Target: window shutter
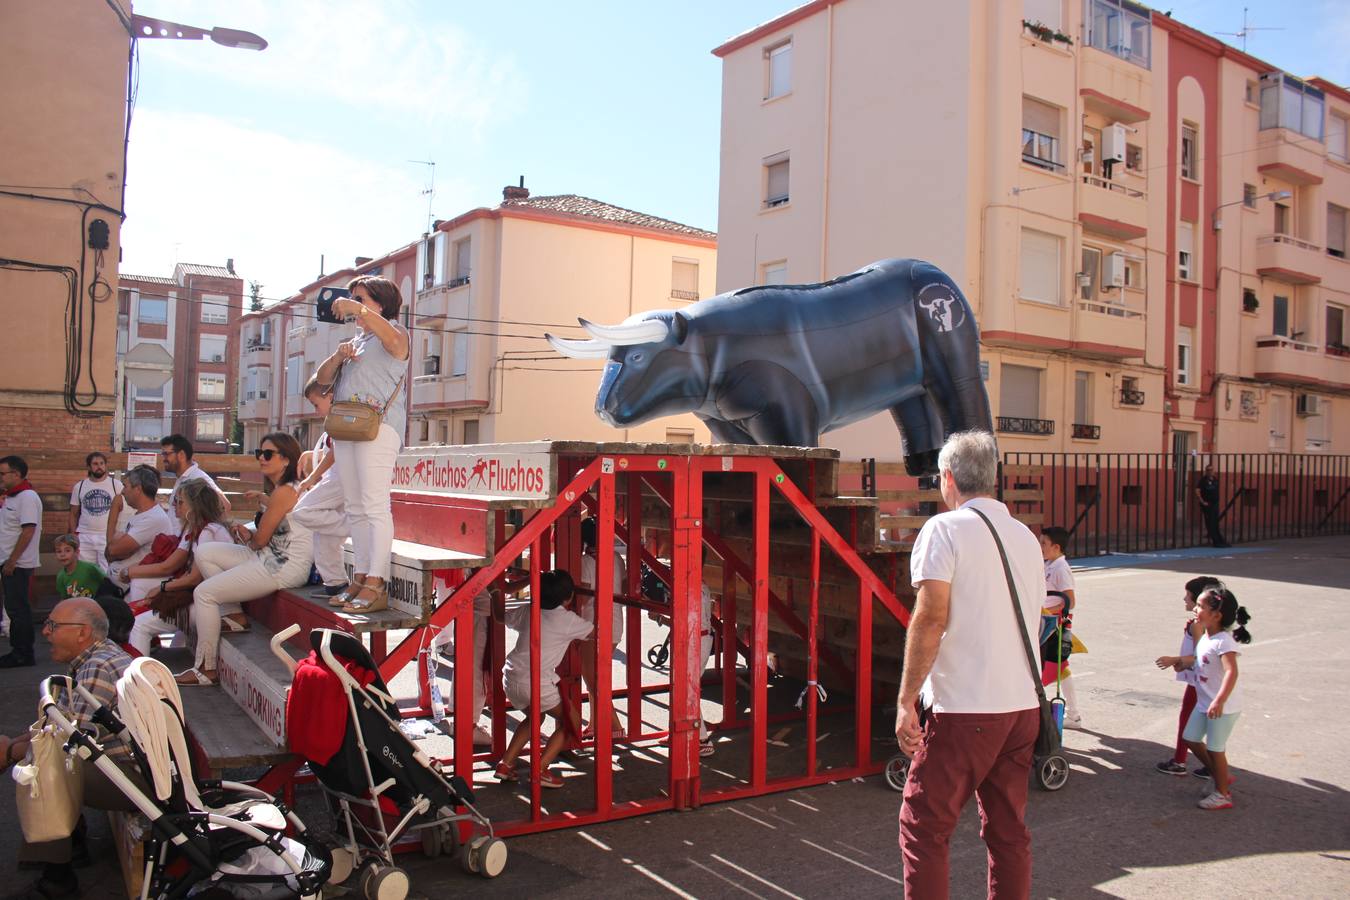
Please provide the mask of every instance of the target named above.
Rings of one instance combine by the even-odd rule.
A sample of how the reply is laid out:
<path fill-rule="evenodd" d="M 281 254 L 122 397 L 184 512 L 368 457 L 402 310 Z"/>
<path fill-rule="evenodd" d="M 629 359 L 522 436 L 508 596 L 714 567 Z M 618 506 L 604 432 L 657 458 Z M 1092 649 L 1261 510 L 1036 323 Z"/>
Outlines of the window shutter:
<path fill-rule="evenodd" d="M 696 296 L 698 291 L 698 263 L 678 259 L 673 261 L 672 270 L 672 290 L 686 294 L 691 293 Z"/>
<path fill-rule="evenodd" d="M 767 166 L 766 202 L 771 202 L 786 200 L 789 196 L 789 160 L 783 160 Z"/>
<path fill-rule="evenodd" d="M 1040 418 L 1040 386 L 1041 370 L 1037 368 L 1005 364 L 1001 368 L 1000 414 L 1005 417 L 1028 418 Z"/>
<path fill-rule="evenodd" d="M 1329 203 L 1327 222 L 1327 250 L 1338 251 L 1343 256 L 1345 252 L 1346 228 L 1347 209 Z"/>
<path fill-rule="evenodd" d="M 1053 235 L 1029 229 L 1022 229 L 1021 267 L 1021 297 L 1056 305 L 1060 305 L 1060 239 Z"/>
<path fill-rule="evenodd" d="M 1060 112 L 1058 108 L 1029 97 L 1023 97 L 1023 128 L 1032 130 L 1058 139 L 1060 135 Z"/>

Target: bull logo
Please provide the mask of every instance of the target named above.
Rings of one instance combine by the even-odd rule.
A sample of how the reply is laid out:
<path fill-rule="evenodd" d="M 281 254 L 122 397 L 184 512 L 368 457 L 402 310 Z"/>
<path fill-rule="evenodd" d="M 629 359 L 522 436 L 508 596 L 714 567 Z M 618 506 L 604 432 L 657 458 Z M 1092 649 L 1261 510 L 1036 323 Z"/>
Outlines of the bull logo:
<path fill-rule="evenodd" d="M 473 480 L 479 483 L 484 482 L 486 473 L 488 466 L 488 461 L 480 456 L 476 461 L 470 473 Z"/>
<path fill-rule="evenodd" d="M 430 460 L 422 459 L 414 466 L 413 475 L 414 480 L 421 479 L 428 471 Z"/>
<path fill-rule="evenodd" d="M 917 298 L 918 304 L 929 316 L 935 325 L 939 333 L 949 333 L 963 324 L 965 315 L 963 306 L 946 284 L 935 283 L 920 289 Z"/>

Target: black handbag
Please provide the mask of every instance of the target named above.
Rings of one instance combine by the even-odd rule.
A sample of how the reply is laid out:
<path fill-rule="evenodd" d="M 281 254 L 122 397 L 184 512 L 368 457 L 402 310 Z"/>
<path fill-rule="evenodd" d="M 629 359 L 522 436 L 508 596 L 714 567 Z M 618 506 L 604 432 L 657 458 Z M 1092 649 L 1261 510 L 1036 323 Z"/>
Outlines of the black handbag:
<path fill-rule="evenodd" d="M 1039 703 L 1039 727 L 1034 752 L 1036 757 L 1041 758 L 1058 753 L 1062 746 L 1062 736 L 1056 720 L 1052 701 L 1048 700 L 1041 682 L 1040 673 L 1029 636 L 1005 549 L 995 528 L 983 513 L 971 507 L 972 511 L 981 519 L 991 532 L 1000 555 L 1004 572 Z"/>

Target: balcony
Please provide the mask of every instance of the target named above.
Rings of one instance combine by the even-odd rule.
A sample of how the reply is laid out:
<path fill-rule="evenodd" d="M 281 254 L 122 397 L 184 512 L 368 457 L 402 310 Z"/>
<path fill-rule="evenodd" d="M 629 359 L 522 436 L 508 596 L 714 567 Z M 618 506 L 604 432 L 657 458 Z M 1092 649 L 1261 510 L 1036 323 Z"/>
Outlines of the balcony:
<path fill-rule="evenodd" d="M 1072 349 L 1078 355 L 1110 359 L 1140 358 L 1144 357 L 1146 319 L 1143 312 L 1117 299 L 1123 293 L 1117 289 L 1111 293 L 1111 299 L 1104 293 L 1094 300 L 1079 300 L 1075 338 Z"/>
<path fill-rule="evenodd" d="M 1053 420 L 1049 420 L 1034 418 L 1012 417 L 999 416 L 996 420 L 996 427 L 999 432 L 1014 434 L 1037 435 L 1053 435 L 1055 429 Z"/>
<path fill-rule="evenodd" d="M 1316 345 L 1298 341 L 1282 335 L 1270 335 L 1257 338 L 1254 364 L 1255 378 L 1289 384 L 1316 384 L 1328 381 L 1328 357 L 1324 356 Z"/>
<path fill-rule="evenodd" d="M 696 301 L 700 299 L 698 291 L 694 291 L 677 289 L 672 289 L 670 293 L 671 298 L 674 299 L 689 301 Z"/>
<path fill-rule="evenodd" d="M 268 421 L 271 417 L 271 403 L 268 389 L 263 389 L 259 391 L 249 391 L 242 394 L 238 406 L 238 418 L 242 421 Z"/>
<path fill-rule="evenodd" d="M 1118 240 L 1137 240 L 1147 235 L 1147 197 L 1145 192 L 1130 185 L 1123 179 L 1107 179 L 1096 175 L 1084 174 L 1082 180 L 1086 188 L 1080 192 L 1079 218 L 1085 229 Z"/>
<path fill-rule="evenodd" d="M 464 286 L 470 284 L 471 276 L 467 274 L 450 279 L 446 284 L 447 289 L 452 289 Z"/>
<path fill-rule="evenodd" d="M 254 338 L 248 340 L 244 348 L 244 354 L 246 359 L 251 359 L 270 355 L 272 350 L 272 344 L 270 340 L 265 340 Z"/>
<path fill-rule="evenodd" d="M 309 336 L 316 334 L 318 330 L 317 323 L 309 323 L 309 324 L 293 327 L 287 333 L 287 339 L 288 343 L 302 340 Z"/>
<path fill-rule="evenodd" d="M 1325 165 L 1323 144 L 1287 128 L 1270 128 L 1259 132 L 1256 160 L 1258 170 L 1262 175 L 1271 176 L 1299 185 L 1322 184 Z"/>
<path fill-rule="evenodd" d="M 1126 388 L 1121 388 L 1119 401 L 1121 405 L 1130 406 L 1142 406 L 1145 401 L 1145 393 L 1141 390 Z"/>
<path fill-rule="evenodd" d="M 1256 272 L 1262 277 L 1267 277 L 1290 284 L 1320 284 L 1324 260 L 1322 248 L 1314 244 L 1289 235 L 1276 233 L 1259 236 L 1256 240 L 1255 255 Z"/>
<path fill-rule="evenodd" d="M 1072 438 L 1080 440 L 1099 440 L 1101 436 L 1101 427 L 1098 425 L 1075 423 L 1072 426 Z"/>

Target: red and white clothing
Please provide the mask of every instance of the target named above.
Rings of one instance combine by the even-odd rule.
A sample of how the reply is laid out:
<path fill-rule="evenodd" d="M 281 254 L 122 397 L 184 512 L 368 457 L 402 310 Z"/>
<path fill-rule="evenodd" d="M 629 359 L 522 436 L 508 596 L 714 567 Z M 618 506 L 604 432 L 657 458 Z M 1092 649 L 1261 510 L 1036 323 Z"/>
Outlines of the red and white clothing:
<path fill-rule="evenodd" d="M 174 535 L 180 534 L 181 530 L 162 507 L 153 504 L 146 509 L 133 513 L 123 534 L 131 536 L 138 545 L 138 549 L 125 559 L 105 563 L 108 574 L 123 588 L 130 587 L 130 581 L 126 575 L 126 570 L 132 566 L 137 565 L 149 552 L 156 538 L 161 534 Z M 126 595 L 129 603 L 143 598 L 143 594 L 138 595 L 134 590 Z"/>
<path fill-rule="evenodd" d="M 149 655 L 155 644 L 157 636 L 174 633 L 180 630 L 177 621 L 166 621 L 154 612 L 146 611 L 136 616 L 128 641 L 142 655 Z M 213 543 L 234 544 L 233 537 L 222 523 L 211 523 L 202 529 L 195 542 L 185 533 L 180 540 L 179 549 L 194 550 L 197 546 Z M 166 580 L 161 578 L 132 579 L 132 592 L 139 592 L 139 597 L 143 599 L 150 589 Z M 222 615 L 234 615 L 242 612 L 242 606 L 237 603 L 222 605 Z"/>
<path fill-rule="evenodd" d="M 626 586 L 626 566 L 623 554 L 626 545 L 616 539 L 614 543 L 613 556 L 613 592 L 616 597 L 624 593 Z M 582 556 L 579 584 L 592 590 L 596 589 L 597 558 L 589 552 Z M 613 646 L 617 646 L 623 634 L 626 607 L 622 603 L 614 602 L 612 606 L 612 625 L 611 642 Z M 593 595 L 578 595 L 577 604 L 577 614 L 588 621 L 594 623 L 596 599 Z"/>
<path fill-rule="evenodd" d="M 540 709 L 546 711 L 560 704 L 557 668 L 572 642 L 586 638 L 593 631 L 593 624 L 562 606 L 556 608 L 540 610 Z M 530 605 L 526 604 L 509 611 L 505 623 L 517 633 L 517 641 L 505 660 L 503 673 L 505 692 L 512 705 L 519 710 L 528 711 L 531 702 L 530 649 L 531 638 Z"/>

